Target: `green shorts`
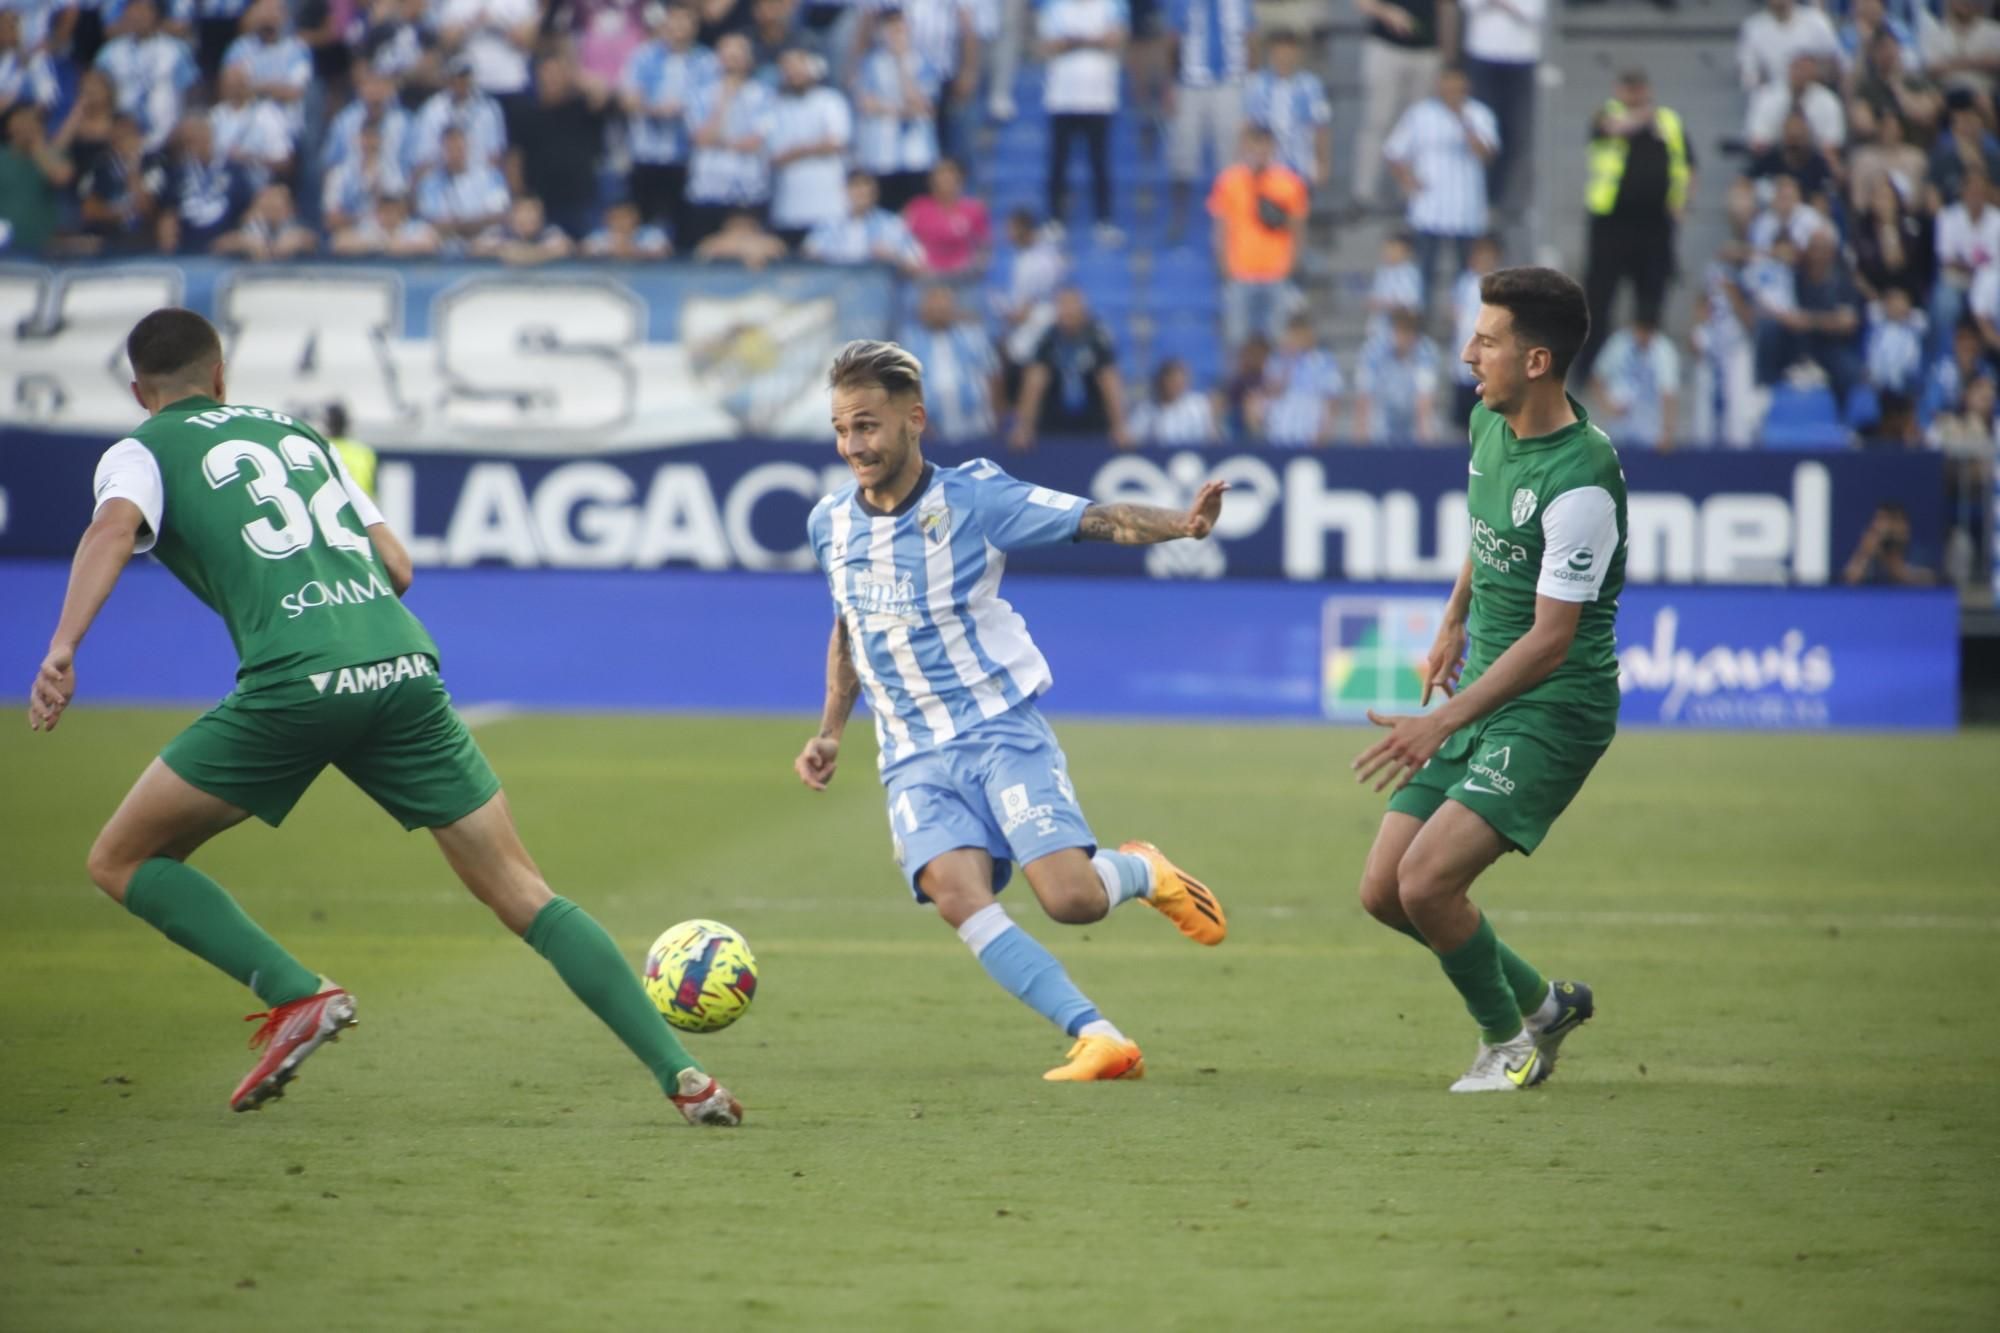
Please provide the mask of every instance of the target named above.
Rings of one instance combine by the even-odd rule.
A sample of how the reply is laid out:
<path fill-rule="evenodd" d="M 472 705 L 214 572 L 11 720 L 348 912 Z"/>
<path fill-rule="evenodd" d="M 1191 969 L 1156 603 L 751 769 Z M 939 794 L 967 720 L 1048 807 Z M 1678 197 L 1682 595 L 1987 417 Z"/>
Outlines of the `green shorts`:
<path fill-rule="evenodd" d="M 411 656 L 232 693 L 166 745 L 160 756 L 166 765 L 197 789 L 242 808 L 272 826 L 279 825 L 323 769 L 331 763 L 408 829 L 445 826 L 482 807 L 499 791 L 500 782 L 455 710 L 430 658 Z"/>
<path fill-rule="evenodd" d="M 1428 763 L 1389 801 L 1389 809 L 1426 820 L 1449 798 L 1473 810 L 1517 850 L 1531 855 L 1575 796 L 1611 741 L 1616 716 L 1519 698 L 1453 733 Z"/>

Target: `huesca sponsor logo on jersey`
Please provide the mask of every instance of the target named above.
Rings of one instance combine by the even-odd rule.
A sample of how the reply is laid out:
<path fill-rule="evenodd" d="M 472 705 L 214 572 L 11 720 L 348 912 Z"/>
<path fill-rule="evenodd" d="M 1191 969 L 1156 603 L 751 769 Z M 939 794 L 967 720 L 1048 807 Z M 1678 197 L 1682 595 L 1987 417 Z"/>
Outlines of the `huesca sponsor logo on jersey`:
<path fill-rule="evenodd" d="M 1471 549 L 1474 557 L 1500 573 L 1509 573 L 1514 562 L 1527 561 L 1528 554 L 1525 548 L 1504 538 L 1484 520 L 1475 516 L 1473 520 Z"/>
<path fill-rule="evenodd" d="M 378 690 L 404 680 L 435 675 L 435 667 L 429 657 L 419 654 L 409 654 L 367 665 L 342 668 L 336 673 L 331 671 L 314 673 L 309 677 L 320 694 L 327 693 L 329 681 L 335 694 L 368 692 Z"/>
<path fill-rule="evenodd" d="M 392 590 L 382 579 L 378 572 L 371 571 L 367 580 L 349 579 L 332 581 L 310 580 L 294 592 L 286 594 L 280 599 L 280 606 L 292 620 L 317 607 L 359 604 L 372 601 L 381 596 L 393 596 Z"/>

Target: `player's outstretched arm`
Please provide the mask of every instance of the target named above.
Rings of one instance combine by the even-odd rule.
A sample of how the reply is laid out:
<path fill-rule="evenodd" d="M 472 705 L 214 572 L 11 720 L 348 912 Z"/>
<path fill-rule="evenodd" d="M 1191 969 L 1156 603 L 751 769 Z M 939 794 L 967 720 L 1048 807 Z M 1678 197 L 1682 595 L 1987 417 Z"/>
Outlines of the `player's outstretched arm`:
<path fill-rule="evenodd" d="M 815 790 L 825 790 L 835 774 L 841 738 L 859 696 L 860 682 L 853 660 L 845 621 L 837 615 L 828 645 L 826 694 L 819 732 L 808 741 L 795 762 L 795 771 L 805 785 Z"/>
<path fill-rule="evenodd" d="M 390 527 L 383 521 L 367 526 L 366 531 L 375 552 L 397 596 L 402 597 L 413 583 L 414 576 L 413 563 L 405 547 Z"/>
<path fill-rule="evenodd" d="M 1079 540 L 1110 542 L 1123 545 L 1148 545 L 1179 539 L 1202 539 L 1212 531 L 1220 513 L 1223 493 L 1230 487 L 1223 481 L 1209 481 L 1201 487 L 1188 510 L 1180 511 L 1154 506 L 1119 503 L 1089 505 L 1083 514 L 1077 534 Z"/>
<path fill-rule="evenodd" d="M 144 524 L 143 512 L 133 501 L 116 496 L 104 503 L 83 535 L 76 553 L 58 625 L 30 689 L 29 716 L 31 730 L 53 730 L 75 693 L 74 655 L 110 594 L 134 551 L 135 541 Z"/>

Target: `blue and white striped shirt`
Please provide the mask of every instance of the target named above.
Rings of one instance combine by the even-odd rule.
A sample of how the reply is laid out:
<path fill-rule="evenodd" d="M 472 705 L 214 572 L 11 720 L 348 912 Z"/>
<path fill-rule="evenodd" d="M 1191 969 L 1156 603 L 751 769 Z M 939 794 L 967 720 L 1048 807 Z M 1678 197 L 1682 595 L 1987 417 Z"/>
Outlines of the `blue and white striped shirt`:
<path fill-rule="evenodd" d="M 1664 422 L 1665 401 L 1679 393 L 1679 355 L 1670 337 L 1656 331 L 1643 348 L 1630 329 L 1619 329 L 1608 338 L 1593 368 L 1593 377 L 1603 382 L 1607 399 L 1597 416 L 1602 426 L 1622 445 L 1651 448 L 1659 444 Z"/>
<path fill-rule="evenodd" d="M 1493 112 L 1482 103 L 1469 99 L 1463 104 L 1464 121 L 1435 96 L 1411 106 L 1398 121 L 1383 149 L 1385 158 L 1409 168 L 1418 185 L 1408 204 L 1407 222 L 1415 231 L 1452 236 L 1473 236 L 1487 231 L 1488 206 L 1485 165 L 1472 147 L 1468 131 L 1490 146 L 1499 146 L 1499 129 Z"/>
<path fill-rule="evenodd" d="M 998 357 L 985 331 L 975 323 L 962 322 L 937 330 L 919 323 L 906 330 L 898 341 L 919 360 L 923 368 L 924 401 L 930 424 L 925 436 L 952 443 L 992 437 L 997 425 L 991 390 L 992 377 L 999 369 Z"/>
<path fill-rule="evenodd" d="M 1319 185 L 1316 131 L 1331 122 L 1331 108 L 1324 86 L 1317 76 L 1304 70 L 1282 79 L 1267 69 L 1251 75 L 1244 92 L 1244 112 L 1249 122 L 1270 130 L 1275 138 L 1277 160 L 1310 184 Z"/>
<path fill-rule="evenodd" d="M 511 200 L 506 181 L 497 168 L 485 163 L 471 163 L 465 172 L 454 176 L 441 168 L 426 175 L 418 190 L 416 213 L 426 221 L 443 224 L 465 223 L 503 213 L 509 208 Z"/>
<path fill-rule="evenodd" d="M 897 56 L 879 45 L 863 60 L 856 75 L 857 111 L 854 141 L 855 165 L 875 175 L 909 171 L 927 171 L 937 162 L 939 151 L 934 117 L 872 114 L 860 109 L 860 97 L 870 97 L 886 105 L 900 106 L 904 98 L 903 80 Z M 919 55 L 913 55 L 912 81 L 935 103 L 942 82 L 937 69 Z"/>
<path fill-rule="evenodd" d="M 1270 398 L 1265 409 L 1264 434 L 1268 443 L 1303 446 L 1320 443 L 1330 400 L 1341 398 L 1345 390 L 1344 378 L 1333 353 L 1323 348 L 1312 348 L 1302 353 L 1274 352 L 1266 366 L 1265 386 Z"/>
<path fill-rule="evenodd" d="M 847 633 L 857 675 L 875 718 L 881 768 L 930 750 L 1044 692 L 1053 681 L 1049 666 L 1029 636 L 1025 622 L 998 593 L 1008 553 L 1074 541 L 1087 501 L 1016 480 L 984 458 L 955 468 L 932 468 L 915 493 L 892 515 L 866 506 L 853 482 L 819 502 L 807 521 L 809 540 Z"/>
<path fill-rule="evenodd" d="M 1435 393 L 1438 381 L 1438 349 L 1429 338 L 1419 336 L 1406 355 L 1399 355 L 1392 339 L 1378 339 L 1365 345 L 1357 372 L 1357 392 L 1365 392 L 1369 400 L 1369 441 L 1376 443 L 1406 443 L 1418 441 L 1417 416 L 1418 401 Z"/>
<path fill-rule="evenodd" d="M 237 38 L 227 49 L 223 62 L 224 68 L 239 65 L 248 69 L 253 86 L 280 85 L 302 93 L 312 80 L 312 55 L 304 41 L 292 34 L 267 44 L 252 33 Z M 304 99 L 279 104 L 296 135 L 304 126 Z"/>
<path fill-rule="evenodd" d="M 360 135 L 371 109 L 358 99 L 338 112 L 329 123 L 322 155 L 322 165 L 336 165 L 359 155 Z M 413 118 L 399 105 L 392 103 L 380 110 L 381 153 L 401 166 L 408 164 Z"/>
<path fill-rule="evenodd" d="M 1744 345 L 1748 335 L 1736 315 L 1728 289 L 1744 282 L 1743 272 L 1737 266 L 1720 259 L 1709 262 L 1704 274 L 1704 290 L 1708 304 L 1708 315 L 1702 326 L 1703 354 L 1714 364 L 1723 364 Z"/>
<path fill-rule="evenodd" d="M 1143 443 L 1167 445 L 1203 445 L 1218 442 L 1218 431 L 1212 400 L 1205 394 L 1190 388 L 1178 398 L 1168 403 L 1145 402 L 1133 410 L 1130 426 L 1133 436 Z"/>
<path fill-rule="evenodd" d="M 23 50 L 30 50 L 41 45 L 46 39 L 53 17 L 63 10 L 71 7 L 71 0 L 0 0 L 0 10 L 13 10 L 18 16 L 20 43 Z"/>
<path fill-rule="evenodd" d="M 774 102 L 768 147 L 772 155 L 806 145 L 831 141 L 844 150 L 799 158 L 774 168 L 770 224 L 777 229 L 807 228 L 839 219 L 846 213 L 845 183 L 845 147 L 852 139 L 852 120 L 845 96 L 830 87 L 816 86 L 797 94 L 781 92 Z"/>
<path fill-rule="evenodd" d="M 764 203 L 770 194 L 769 149 L 775 97 L 768 85 L 752 80 L 741 85 L 730 102 L 721 127 L 726 142 L 758 136 L 764 143 L 758 151 L 741 151 L 725 146 L 692 148 L 685 196 L 691 201 L 707 204 L 746 205 Z M 697 87 L 688 105 L 687 120 L 691 131 L 697 131 L 709 121 L 725 87 L 721 79 L 711 79 Z"/>
<path fill-rule="evenodd" d="M 20 50 L 12 50 L 0 56 L 0 108 L 8 107 L 17 102 L 31 102 L 47 112 L 60 100 L 60 88 L 54 63 L 45 51 L 24 58 Z"/>
<path fill-rule="evenodd" d="M 878 207 L 859 218 L 848 216 L 815 226 L 802 243 L 804 256 L 826 263 L 854 264 L 882 262 L 904 265 L 921 265 L 925 257 L 922 248 L 901 218 Z"/>
<path fill-rule="evenodd" d="M 198 72 L 186 44 L 162 31 L 149 38 L 118 37 L 103 45 L 94 62 L 110 76 L 116 90 L 118 110 L 136 117 L 144 129 L 147 150 L 157 150 L 171 134 L 180 116 L 183 95 L 197 80 Z"/>
<path fill-rule="evenodd" d="M 1365 327 L 1365 338 L 1370 341 L 1385 339 L 1391 335 L 1391 316 L 1395 309 L 1408 309 L 1422 314 L 1424 307 L 1421 274 L 1414 262 L 1406 261 L 1402 263 L 1377 267 L 1371 283 L 1369 295 L 1370 312 Z"/>
<path fill-rule="evenodd" d="M 245 171 L 254 189 L 269 183 L 274 166 L 292 158 L 295 144 L 292 129 L 283 111 L 267 100 L 258 99 L 236 106 L 225 103 L 212 107 L 208 114 L 216 159 L 237 161 Z"/>
<path fill-rule="evenodd" d="M 397 159 L 384 150 L 372 166 L 365 164 L 358 155 L 334 166 L 326 174 L 322 190 L 322 213 L 339 213 L 352 221 L 371 215 L 378 196 L 407 194 L 407 183 Z"/>
<path fill-rule="evenodd" d="M 427 100 L 419 110 L 406 138 L 407 152 L 406 167 L 413 172 L 438 163 L 442 155 L 442 137 L 447 129 L 455 126 L 465 133 L 469 163 L 495 163 L 504 155 L 508 142 L 504 117 L 496 100 L 475 90 L 463 103 L 456 102 L 449 91 L 440 91 Z"/>
<path fill-rule="evenodd" d="M 1865 346 L 1866 363 L 1870 384 L 1878 390 L 1914 398 L 1922 386 L 1927 322 L 1923 312 L 1912 310 L 1902 321 L 1879 317 L 1871 324 Z"/>
<path fill-rule="evenodd" d="M 697 46 L 678 53 L 656 39 L 637 48 L 628 60 L 621 78 L 621 90 L 638 95 L 643 107 L 678 106 L 681 113 L 673 115 L 642 114 L 626 120 L 633 161 L 649 165 L 672 165 L 684 162 L 690 149 L 690 131 L 686 113 L 699 87 L 720 76 L 720 63 L 709 49 Z"/>
<path fill-rule="evenodd" d="M 1255 12 L 1250 0 L 1174 0 L 1169 15 L 1170 26 L 1179 36 L 1179 80 L 1185 87 L 1200 88 L 1241 81 L 1249 71 L 1249 36 L 1255 27 Z"/>
<path fill-rule="evenodd" d="M 962 24 L 976 23 L 965 0 L 864 0 L 863 8 L 874 12 L 900 11 L 908 27 L 912 49 L 948 83 L 958 72 L 962 38 Z"/>
<path fill-rule="evenodd" d="M 1483 303 L 1481 296 L 1482 275 L 1468 269 L 1461 272 L 1454 283 L 1452 299 L 1455 318 L 1454 334 L 1457 345 L 1451 350 L 1454 364 L 1453 374 L 1456 384 L 1467 386 L 1477 384 L 1477 377 L 1463 359 L 1464 350 L 1475 334 L 1479 312 Z"/>

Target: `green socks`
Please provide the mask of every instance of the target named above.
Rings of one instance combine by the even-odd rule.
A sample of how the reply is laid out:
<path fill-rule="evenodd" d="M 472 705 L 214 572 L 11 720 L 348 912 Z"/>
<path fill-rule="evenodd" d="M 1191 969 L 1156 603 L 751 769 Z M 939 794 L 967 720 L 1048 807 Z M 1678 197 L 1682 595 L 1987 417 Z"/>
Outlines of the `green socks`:
<path fill-rule="evenodd" d="M 589 914 L 564 897 L 556 896 L 536 915 L 523 939 L 546 959 L 576 996 L 614 1032 L 648 1068 L 668 1094 L 678 1092 L 677 1075 L 682 1069 L 696 1066 L 643 989 L 613 940 Z"/>
<path fill-rule="evenodd" d="M 1502 972 L 1520 1013 L 1524 1016 L 1536 1012 L 1547 998 L 1548 984 L 1536 968 L 1518 955 L 1504 942 L 1495 937 L 1494 942 L 1498 950 Z M 1428 948 L 1428 944 L 1419 930 L 1409 923 L 1391 928 L 1409 937 Z M 1486 926 L 1482 916 L 1482 928 L 1490 933 L 1490 926 Z"/>
<path fill-rule="evenodd" d="M 124 900 L 126 909 L 181 947 L 249 987 L 265 1005 L 274 1007 L 310 996 L 319 990 L 320 977 L 300 964 L 250 918 L 220 885 L 202 872 L 182 862 L 162 857 L 144 861 L 128 884 Z"/>
<path fill-rule="evenodd" d="M 1522 1014 L 1501 962 L 1502 947 L 1490 923 L 1482 913 L 1478 928 L 1462 946 L 1448 954 L 1438 954 L 1445 973 L 1459 991 L 1488 1045 L 1510 1040 L 1522 1031 Z"/>

